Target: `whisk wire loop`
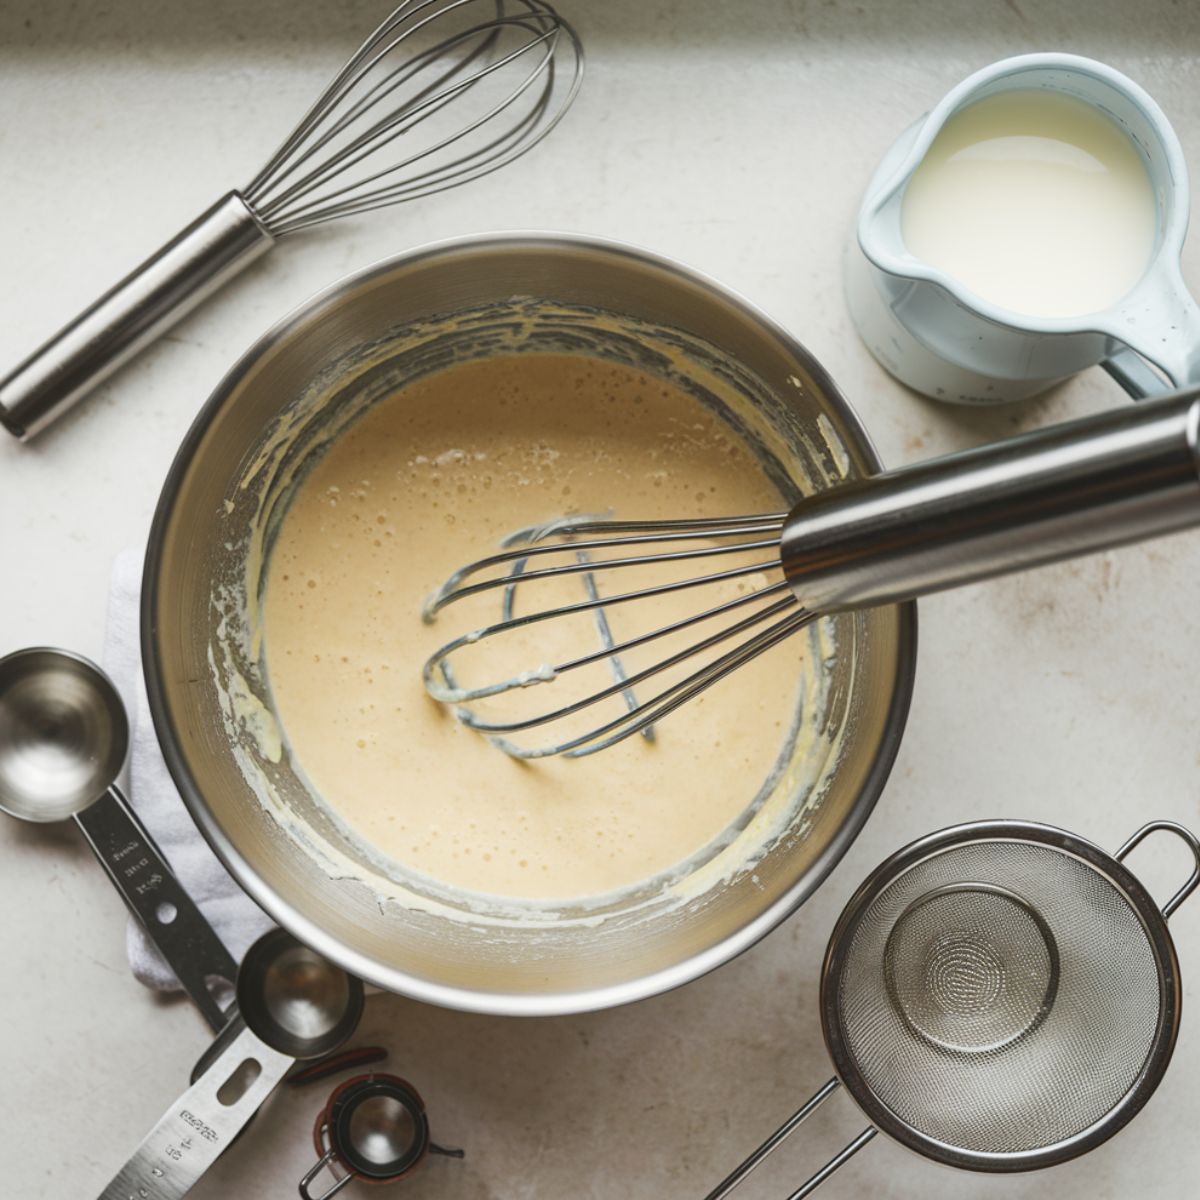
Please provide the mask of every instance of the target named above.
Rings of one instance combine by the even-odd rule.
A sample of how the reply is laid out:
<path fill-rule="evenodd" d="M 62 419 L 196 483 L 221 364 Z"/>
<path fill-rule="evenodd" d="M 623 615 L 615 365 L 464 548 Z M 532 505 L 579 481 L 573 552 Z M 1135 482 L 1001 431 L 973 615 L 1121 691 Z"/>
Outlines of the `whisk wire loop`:
<path fill-rule="evenodd" d="M 547 746 L 528 748 L 516 745 L 493 733 L 492 741 L 512 757 L 527 759 L 561 755 L 572 758 L 584 757 L 605 750 L 655 724 L 755 658 L 776 646 L 817 619 L 818 615 L 796 607 L 796 610 L 772 626 L 639 705 L 633 710 L 585 733 Z M 481 732 L 491 732 L 490 727 L 472 715 L 459 713 L 464 723 Z M 560 718 L 557 713 L 524 724 L 521 729 L 548 724 Z M 678 662 L 704 649 L 704 642 L 679 655 Z M 640 680 L 634 675 L 628 682 L 632 685 Z"/>
<path fill-rule="evenodd" d="M 268 214 L 302 198 L 345 173 L 398 138 L 409 133 L 417 124 L 453 101 L 457 96 L 555 34 L 547 32 L 468 78 L 443 89 L 419 103 L 411 101 L 369 127 L 271 201 L 263 210 Z M 533 73 L 505 99 L 465 127 L 395 163 L 333 191 L 327 192 L 309 205 L 299 205 L 292 210 L 292 222 L 317 207 L 402 170 L 465 137 L 515 103 L 537 77 Z M 363 101 L 327 130 L 308 150 L 311 155 L 332 142 L 366 111 L 380 103 L 405 80 L 396 77 L 386 91 Z M 419 67 L 472 35 L 464 33 L 399 69 L 392 75 L 415 74 Z M 526 127 L 524 122 L 485 147 L 484 151 L 519 138 Z M 412 189 L 432 172 L 389 189 L 385 196 L 395 196 Z M 535 71 L 547 66 L 553 53 L 552 45 L 544 54 Z M 458 165 L 475 157 L 476 151 L 448 165 Z M 461 64 L 442 77 L 447 78 L 461 70 Z M 290 172 L 285 171 L 276 182 L 281 184 Z M 380 193 L 374 198 L 381 203 L 386 194 Z M 507 21 L 498 24 L 520 24 L 524 23 Z"/>
<path fill-rule="evenodd" d="M 585 698 L 540 716 L 509 722 L 489 722 L 471 714 L 466 721 L 476 730 L 498 733 L 519 732 L 553 720 L 558 720 L 583 710 L 646 681 L 780 613 L 796 606 L 794 599 L 786 598 L 760 612 L 744 618 L 733 626 L 719 631 L 688 647 L 632 675 L 623 674 L 617 685 L 593 693 Z M 660 631 L 637 641 L 612 645 L 585 660 L 592 661 L 615 657 L 635 645 L 661 635 Z M 585 663 L 584 659 L 552 669 L 556 677 Z M 496 685 L 488 694 L 509 689 L 504 685 Z M 522 686 L 514 681 L 507 681 L 510 686 Z M 473 698 L 473 693 L 467 692 L 464 698 Z M 682 624 L 695 624 L 694 620 Z"/>
<path fill-rule="evenodd" d="M 530 149 L 556 125 L 573 100 L 582 80 L 583 51 L 574 30 L 543 0 L 407 0 L 353 54 L 243 194 L 269 232 L 277 237 L 327 221 L 446 190 L 492 172 Z M 416 129 L 445 110 L 446 116 L 424 144 L 409 144 Z M 474 92 L 482 100 L 455 124 L 448 115 Z M 433 45 L 420 44 L 456 19 L 473 23 L 449 29 Z M 473 18 L 480 4 L 486 3 L 490 15 Z M 405 151 L 389 160 L 389 153 L 399 146 Z"/>
<path fill-rule="evenodd" d="M 557 674 L 587 666 L 612 654 L 621 654 L 683 631 L 693 626 L 730 612 L 736 608 L 760 601 L 765 597 L 789 591 L 785 583 L 780 583 L 725 602 L 700 613 L 690 615 L 646 633 L 613 644 L 607 652 L 597 652 L 579 657 L 554 668 Z M 727 638 L 747 627 L 785 610 L 794 604 L 793 598 L 788 594 L 775 604 L 746 620 L 745 624 L 730 627 L 721 634 L 722 638 Z M 693 653 L 698 647 L 693 647 L 687 653 Z M 602 605 L 598 611 L 603 612 Z"/>
<path fill-rule="evenodd" d="M 519 531 L 504 540 L 506 549 L 458 569 L 426 605 L 426 621 L 450 604 L 502 588 L 500 619 L 446 643 L 428 659 L 423 670 L 426 688 L 435 699 L 454 706 L 459 719 L 515 757 L 585 756 L 639 733 L 652 735 L 654 723 L 746 663 L 808 625 L 816 616 L 802 609 L 785 580 L 767 581 L 700 609 L 619 638 L 612 635 L 607 610 L 705 586 L 720 588 L 779 571 L 779 536 L 783 514 L 748 517 L 636 522 L 571 518 Z M 454 663 L 460 651 L 545 622 L 567 621 L 589 612 L 595 616 L 600 646 L 475 686 L 461 684 Z M 554 708 L 531 715 L 496 718 L 466 705 L 550 682 L 608 660 L 613 680 Z M 748 563 L 606 594 L 597 585 L 598 572 L 683 564 L 735 553 L 753 559 Z M 555 725 L 619 696 L 624 711 L 579 734 L 572 732 L 544 746 L 520 746 L 508 736 Z M 517 613 L 517 592 L 576 576 L 584 585 L 585 598 Z M 702 665 L 669 682 L 650 698 L 641 701 L 634 690 L 695 660 Z M 662 657 L 636 669 L 627 669 L 623 656 L 657 642 L 666 642 Z M 711 628 L 679 648 L 668 641 L 705 623 Z M 554 565 L 529 568 L 549 555 L 570 556 Z"/>
<path fill-rule="evenodd" d="M 441 14 L 448 14 L 474 0 L 451 0 L 450 4 L 435 0 L 403 0 L 343 64 L 339 71 L 311 105 L 284 142 L 256 177 L 249 190 L 254 190 L 263 185 L 288 159 L 291 153 L 315 129 L 325 122 L 328 115 L 350 94 L 353 81 L 364 77 L 407 38 Z M 410 73 L 416 64 L 425 58 L 435 56 L 445 47 L 437 45 L 397 66 L 384 78 L 378 81 L 357 100 L 340 121 L 333 124 L 317 144 L 323 144 L 329 132 L 334 132 L 372 103 L 372 97 L 382 90 L 390 79 Z M 388 37 L 415 14 L 432 7 L 439 10 L 387 42 Z M 498 13 L 502 6 L 501 0 L 496 0 Z M 486 42 L 476 54 L 489 46 Z"/>
<path fill-rule="evenodd" d="M 602 565 L 606 568 L 641 567 L 650 561 L 659 564 L 709 557 L 713 553 L 732 553 L 736 550 L 767 549 L 779 543 L 777 539 L 741 547 L 679 552 L 654 556 L 607 560 L 603 563 L 572 563 L 529 571 L 523 576 L 524 581 L 537 581 L 584 573 Z M 778 566 L 777 560 L 767 560 L 684 580 L 666 583 L 628 593 L 611 596 L 601 602 L 607 605 L 667 594 L 684 588 L 727 581 L 746 576 L 760 574 Z M 427 605 L 426 614 L 431 617 L 451 602 L 508 585 L 508 580 L 502 579 L 489 579 L 440 592 Z M 573 606 L 564 606 L 554 612 L 554 616 L 579 610 Z M 541 619 L 536 614 L 527 620 Z"/>
<path fill-rule="evenodd" d="M 577 604 L 515 617 L 506 615 L 502 622 L 471 632 L 445 645 L 427 660 L 423 671 L 428 692 L 442 702 L 460 703 L 482 699 L 555 679 L 569 672 L 624 654 L 770 596 L 789 591 L 785 582 L 752 592 L 619 642 L 611 637 L 604 611 L 615 598 L 601 598 L 593 582 L 587 585 L 588 599 Z M 553 665 L 547 665 L 501 681 L 475 687 L 461 687 L 457 682 L 448 660 L 456 650 L 542 620 L 559 620 L 565 615 L 593 610 L 604 622 L 602 649 Z M 774 604 L 629 677 L 621 667 L 624 682 L 631 686 L 672 667 L 702 651 L 796 605 L 796 601 L 789 593 Z M 606 690 L 567 708 L 557 710 L 553 717 L 567 715 L 616 693 Z M 546 717 L 502 727 L 509 732 L 554 718 Z M 630 594 L 629 598 L 644 599 L 644 593 Z M 437 681 L 440 674 L 446 686 Z M 476 722 L 474 728 L 485 728 Z"/>
<path fill-rule="evenodd" d="M 507 546 L 528 539 L 528 544 L 479 559 L 453 573 L 426 604 L 423 612 L 427 621 L 450 603 L 497 587 L 513 585 L 510 577 L 502 576 L 464 585 L 464 581 L 472 576 L 520 561 L 522 582 L 582 573 L 602 566 L 605 570 L 652 565 L 762 550 L 778 550 L 779 536 L 786 515 L 774 514 L 761 517 L 662 522 L 564 521 L 520 531 L 504 541 Z M 616 541 L 609 537 L 570 541 L 575 552 L 611 551 L 618 543 L 623 552 L 660 543 L 731 537 L 753 536 L 766 531 L 774 535 L 761 540 L 642 555 L 624 554 L 620 557 L 563 564 L 555 567 L 525 571 L 523 563 L 530 558 L 563 553 L 563 544 L 546 540 L 555 536 L 575 538 L 582 534 L 633 534 Z M 767 562 L 702 577 L 671 586 L 671 590 L 760 572 L 778 567 L 778 556 Z M 652 589 L 637 592 L 634 598 L 663 593 Z M 619 603 L 621 596 L 609 597 L 604 603 Z"/>

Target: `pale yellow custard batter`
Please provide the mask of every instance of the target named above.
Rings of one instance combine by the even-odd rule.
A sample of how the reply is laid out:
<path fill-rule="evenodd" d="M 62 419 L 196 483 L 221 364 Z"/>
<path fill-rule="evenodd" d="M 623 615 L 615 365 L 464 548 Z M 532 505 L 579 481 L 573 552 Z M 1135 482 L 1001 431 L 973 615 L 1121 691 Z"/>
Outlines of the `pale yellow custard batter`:
<path fill-rule="evenodd" d="M 522 353 L 452 366 L 405 387 L 367 412 L 337 439 L 300 484 L 270 553 L 263 617 L 264 653 L 273 700 L 289 751 L 320 795 L 361 838 L 405 868 L 456 888 L 513 898 L 578 899 L 610 892 L 667 872 L 706 847 L 742 815 L 774 770 L 796 712 L 802 640 L 794 639 L 747 666 L 660 725 L 653 744 L 636 737 L 588 759 L 519 761 L 503 754 L 426 694 L 419 671 L 428 654 L 463 628 L 451 608 L 431 626 L 421 622 L 421 605 L 454 569 L 489 552 L 512 530 L 570 512 L 615 512 L 624 517 L 715 515 L 776 511 L 786 506 L 745 444 L 723 421 L 681 390 L 637 370 L 583 355 Z M 692 603 L 685 594 L 674 602 L 681 613 Z"/>

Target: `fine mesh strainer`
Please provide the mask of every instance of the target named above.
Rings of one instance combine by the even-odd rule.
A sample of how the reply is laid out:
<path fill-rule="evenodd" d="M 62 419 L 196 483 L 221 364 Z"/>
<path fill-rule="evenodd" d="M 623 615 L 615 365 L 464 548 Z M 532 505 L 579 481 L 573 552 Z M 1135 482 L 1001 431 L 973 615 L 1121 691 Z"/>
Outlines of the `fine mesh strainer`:
<path fill-rule="evenodd" d="M 872 1123 L 789 1197 L 805 1197 L 880 1131 L 940 1163 L 983 1171 L 1020 1171 L 1057 1164 L 1090 1150 L 1126 1124 L 1148 1099 L 1166 1070 L 1179 1028 L 1181 994 L 1178 962 L 1166 919 L 1200 883 L 1200 840 L 1177 823 L 1156 820 L 1140 829 L 1113 855 L 1068 832 L 1035 823 L 1004 821 L 965 824 L 935 833 L 904 848 L 877 868 L 852 897 L 833 931 L 824 962 L 820 992 L 823 1034 L 838 1073 L 706 1198 L 724 1198 L 842 1083 Z M 1121 860 L 1154 830 L 1173 833 L 1186 843 L 1196 860 L 1191 877 L 1161 909 Z"/>

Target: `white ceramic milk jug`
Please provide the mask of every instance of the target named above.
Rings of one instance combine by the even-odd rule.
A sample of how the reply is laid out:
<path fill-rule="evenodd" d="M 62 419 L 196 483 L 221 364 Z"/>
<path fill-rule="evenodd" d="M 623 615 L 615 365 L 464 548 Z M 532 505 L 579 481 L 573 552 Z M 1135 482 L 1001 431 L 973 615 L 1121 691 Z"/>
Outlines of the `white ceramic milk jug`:
<path fill-rule="evenodd" d="M 1107 65 L 1074 55 L 1042 53 L 1006 59 L 980 70 L 953 89 L 931 112 L 908 129 L 891 148 L 868 185 L 846 261 L 846 293 L 851 315 L 868 348 L 887 370 L 909 386 L 934 398 L 966 403 L 991 403 L 1025 398 L 1086 367 L 1101 363 L 1136 397 L 1200 381 L 1200 310 L 1186 289 L 1179 263 L 1189 212 L 1187 171 L 1178 139 L 1162 111 L 1143 89 Z M 904 244 L 901 215 L 906 188 L 948 119 L 977 102 L 1003 93 L 1048 89 L 1095 107 L 1129 136 L 1149 176 L 1147 202 L 1153 209 L 1153 243 L 1140 278 L 1114 304 L 1075 316 L 1033 316 L 990 302 L 945 271 L 917 258 Z"/>

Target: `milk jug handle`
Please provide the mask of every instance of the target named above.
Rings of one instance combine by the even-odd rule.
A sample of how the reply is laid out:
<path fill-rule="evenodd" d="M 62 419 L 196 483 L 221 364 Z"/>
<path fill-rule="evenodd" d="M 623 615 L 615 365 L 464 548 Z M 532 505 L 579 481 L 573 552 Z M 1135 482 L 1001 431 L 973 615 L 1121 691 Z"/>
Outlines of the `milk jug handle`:
<path fill-rule="evenodd" d="M 1164 272 L 1155 272 L 1140 285 L 1120 308 L 1116 325 L 1112 329 L 1115 339 L 1124 345 L 1101 365 L 1136 399 L 1175 390 L 1200 381 L 1200 307 L 1190 294 L 1176 263 L 1172 262 Z"/>
<path fill-rule="evenodd" d="M 1146 399 L 1160 394 L 1168 385 L 1164 377 L 1136 352 L 1127 346 L 1123 346 L 1099 364 L 1126 392 L 1134 400 Z"/>

